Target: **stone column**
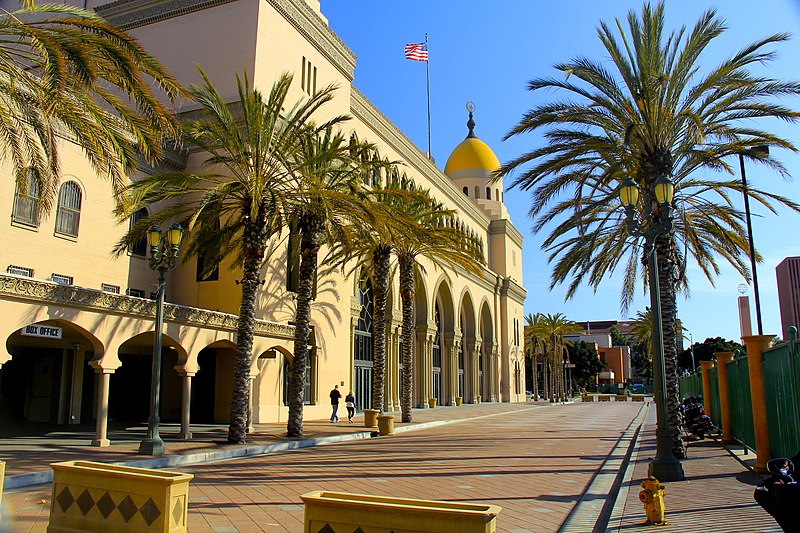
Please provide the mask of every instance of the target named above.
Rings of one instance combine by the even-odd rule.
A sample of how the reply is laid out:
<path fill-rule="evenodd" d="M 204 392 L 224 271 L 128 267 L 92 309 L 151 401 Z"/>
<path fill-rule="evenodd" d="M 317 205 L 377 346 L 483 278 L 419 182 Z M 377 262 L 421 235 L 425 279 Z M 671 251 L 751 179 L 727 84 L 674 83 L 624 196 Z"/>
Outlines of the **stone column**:
<path fill-rule="evenodd" d="M 755 470 L 761 473 L 766 472 L 766 465 L 770 458 L 770 453 L 763 374 L 763 351 L 770 347 L 774 335 L 753 335 L 751 336 L 743 336 L 742 339 L 747 348 L 747 353 L 754 427 L 755 432 L 756 452 L 757 456 Z"/>
<path fill-rule="evenodd" d="M 714 366 L 714 361 L 701 361 L 701 376 L 702 380 L 703 402 L 705 411 L 710 415 L 711 411 L 711 396 L 710 371 Z"/>
<path fill-rule="evenodd" d="M 727 364 L 733 360 L 733 352 L 719 352 L 714 354 L 717 362 L 718 374 L 718 383 L 720 403 L 720 414 L 722 429 L 722 443 L 731 443 L 735 442 L 732 435 L 730 411 L 729 392 L 727 370 Z"/>
<path fill-rule="evenodd" d="M 96 372 L 99 374 L 99 383 L 97 403 L 96 437 L 92 442 L 92 446 L 101 447 L 107 447 L 111 444 L 107 436 L 108 408 L 110 376 L 114 369 L 108 369 L 100 367 L 95 367 Z"/>
<path fill-rule="evenodd" d="M 179 372 L 182 378 L 182 398 L 181 421 L 181 429 L 178 437 L 179 439 L 188 440 L 192 438 L 190 430 L 191 391 L 192 379 L 195 373 L 191 372 Z"/>
<path fill-rule="evenodd" d="M 85 359 L 85 347 L 79 343 L 74 344 L 74 354 L 72 372 L 72 383 L 69 404 L 70 403 L 68 424 L 81 424 L 81 414 L 83 382 Z"/>
<path fill-rule="evenodd" d="M 461 335 L 451 333 L 443 335 L 444 339 L 443 353 L 446 357 L 446 365 L 443 369 L 443 385 L 445 389 L 444 401 L 445 405 L 455 406 L 455 396 L 457 396 L 457 351 L 459 347 Z"/>

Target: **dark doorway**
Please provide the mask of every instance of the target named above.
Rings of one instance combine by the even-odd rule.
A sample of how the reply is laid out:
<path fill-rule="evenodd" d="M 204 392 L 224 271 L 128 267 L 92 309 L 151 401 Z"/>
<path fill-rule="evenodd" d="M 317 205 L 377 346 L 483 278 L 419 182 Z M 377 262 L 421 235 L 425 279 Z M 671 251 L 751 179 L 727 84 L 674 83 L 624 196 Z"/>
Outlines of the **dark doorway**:
<path fill-rule="evenodd" d="M 193 423 L 204 424 L 210 424 L 214 423 L 214 410 L 215 402 L 217 350 L 213 348 L 208 348 L 201 350 L 198 356 L 198 362 L 200 369 L 192 379 L 191 420 Z"/>

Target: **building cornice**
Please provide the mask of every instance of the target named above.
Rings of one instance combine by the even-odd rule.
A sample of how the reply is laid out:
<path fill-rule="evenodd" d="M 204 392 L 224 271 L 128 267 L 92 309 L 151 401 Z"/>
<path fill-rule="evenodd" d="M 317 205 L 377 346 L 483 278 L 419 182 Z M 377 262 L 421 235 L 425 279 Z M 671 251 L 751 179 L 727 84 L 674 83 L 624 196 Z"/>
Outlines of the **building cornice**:
<path fill-rule="evenodd" d="M 0 298 L 18 300 L 40 304 L 54 304 L 62 306 L 140 318 L 155 319 L 156 303 L 150 300 L 72 286 L 65 286 L 50 282 L 4 274 L 0 274 Z M 194 327 L 219 329 L 236 333 L 238 327 L 238 316 L 214 311 L 166 303 L 164 307 L 164 317 L 166 321 Z M 290 340 L 294 338 L 294 326 L 259 320 L 255 321 L 255 333 L 259 336 Z"/>
<path fill-rule="evenodd" d="M 509 219 L 497 219 L 491 221 L 488 231 L 490 235 L 502 234 L 508 236 L 516 244 L 521 248 L 523 245 L 523 236 L 513 225 Z"/>
<path fill-rule="evenodd" d="M 351 114 L 357 119 L 370 128 L 385 142 L 394 148 L 401 154 L 403 162 L 413 167 L 422 174 L 440 191 L 447 195 L 448 199 L 454 203 L 461 212 L 465 214 L 481 228 L 485 228 L 489 226 L 490 219 L 456 187 L 451 180 L 436 167 L 401 131 L 360 92 L 353 86 L 351 92 Z"/>
<path fill-rule="evenodd" d="M 353 81 L 356 62 L 356 56 L 338 36 L 332 31 L 324 20 L 303 0 L 267 0 L 268 4 L 272 7 L 303 36 L 341 72 L 349 82 Z"/>
<path fill-rule="evenodd" d="M 111 23 L 123 30 L 128 30 L 162 21 L 190 13 L 203 10 L 236 1 L 237 0 L 117 0 L 117 1 L 97 6 L 95 12 Z"/>
<path fill-rule="evenodd" d="M 513 279 L 507 277 L 503 279 L 499 294 L 503 297 L 507 297 L 520 304 L 524 304 L 527 293 L 526 289 L 520 285 Z"/>

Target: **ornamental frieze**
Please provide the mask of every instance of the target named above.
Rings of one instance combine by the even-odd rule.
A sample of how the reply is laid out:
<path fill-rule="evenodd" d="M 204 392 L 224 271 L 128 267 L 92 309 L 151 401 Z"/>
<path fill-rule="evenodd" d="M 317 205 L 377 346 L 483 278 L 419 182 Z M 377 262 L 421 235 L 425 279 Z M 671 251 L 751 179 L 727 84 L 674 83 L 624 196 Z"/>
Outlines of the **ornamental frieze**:
<path fill-rule="evenodd" d="M 138 318 L 156 319 L 156 303 L 150 300 L 89 289 L 0 274 L 0 298 L 19 300 L 41 304 L 54 304 L 67 307 L 126 315 Z M 204 328 L 208 327 L 236 332 L 239 318 L 235 315 L 180 305 L 165 303 L 164 310 L 165 321 L 196 327 Z M 255 335 L 288 339 L 294 339 L 294 327 L 278 323 L 256 320 L 255 327 Z"/>

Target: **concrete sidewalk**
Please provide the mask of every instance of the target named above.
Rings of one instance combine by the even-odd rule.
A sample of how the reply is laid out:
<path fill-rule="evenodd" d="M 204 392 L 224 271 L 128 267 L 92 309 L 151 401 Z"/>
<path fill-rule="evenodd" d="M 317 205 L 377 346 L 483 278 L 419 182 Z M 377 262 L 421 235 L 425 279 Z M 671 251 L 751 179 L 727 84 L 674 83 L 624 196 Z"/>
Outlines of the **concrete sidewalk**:
<path fill-rule="evenodd" d="M 625 481 L 621 488 L 606 532 L 623 533 L 629 531 L 640 533 L 650 533 L 667 531 L 676 533 L 706 531 L 717 533 L 741 533 L 745 532 L 780 533 L 779 525 L 753 500 L 753 490 L 762 477 L 749 469 L 746 463 L 753 463 L 754 454 L 743 455 L 741 447 L 728 449 L 717 440 L 707 439 L 703 441 L 689 443 L 688 458 L 682 461 L 686 481 L 665 483 L 667 526 L 644 526 L 645 516 L 643 505 L 638 498 L 642 482 L 647 478 L 648 464 L 655 455 L 656 446 L 655 425 L 656 409 L 650 409 L 635 451 L 629 463 Z"/>

